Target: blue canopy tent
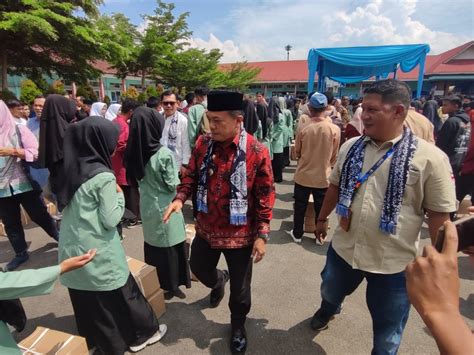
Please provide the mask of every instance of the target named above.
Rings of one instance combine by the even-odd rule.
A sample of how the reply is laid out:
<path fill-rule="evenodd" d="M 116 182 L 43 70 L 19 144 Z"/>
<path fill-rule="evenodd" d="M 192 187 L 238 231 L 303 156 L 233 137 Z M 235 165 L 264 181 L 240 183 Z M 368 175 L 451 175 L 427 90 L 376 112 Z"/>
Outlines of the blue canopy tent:
<path fill-rule="evenodd" d="M 429 44 L 415 44 L 411 45 L 397 45 L 357 47 L 310 49 L 308 56 L 308 67 L 309 73 L 308 88 L 308 92 L 312 92 L 314 87 L 315 74 L 318 73 L 318 87 L 320 91 L 324 91 L 325 77 L 344 84 L 359 82 L 374 76 L 378 79 L 383 77 L 387 77 L 389 73 L 393 72 L 395 78 L 398 67 L 404 72 L 409 72 L 419 65 L 419 70 L 417 92 L 417 97 L 420 97 L 422 88 L 426 56 L 430 49 Z"/>

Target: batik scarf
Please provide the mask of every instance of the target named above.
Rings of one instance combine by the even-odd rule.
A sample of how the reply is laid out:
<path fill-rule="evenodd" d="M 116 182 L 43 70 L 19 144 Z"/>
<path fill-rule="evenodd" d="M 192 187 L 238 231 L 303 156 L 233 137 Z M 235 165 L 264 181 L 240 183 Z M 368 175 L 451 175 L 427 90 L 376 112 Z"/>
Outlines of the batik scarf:
<path fill-rule="evenodd" d="M 245 225 L 247 221 L 248 200 L 247 199 L 247 182 L 246 159 L 247 133 L 244 129 L 241 129 L 237 151 L 232 165 L 230 181 L 231 186 L 230 209 L 230 225 Z M 197 192 L 197 210 L 206 214 L 208 211 L 207 199 L 208 191 L 207 191 L 209 171 L 211 164 L 214 141 L 211 139 L 208 144 L 208 148 L 202 164 L 200 168 Z"/>
<path fill-rule="evenodd" d="M 176 150 L 177 141 L 178 129 L 178 112 L 175 112 L 171 118 L 166 118 L 171 120 L 169 127 L 168 134 L 168 141 L 167 146 L 171 151 L 175 152 Z"/>
<path fill-rule="evenodd" d="M 385 194 L 384 203 L 379 227 L 384 233 L 391 234 L 396 234 L 398 219 L 401 208 L 402 201 L 412 159 L 416 150 L 418 141 L 409 128 L 405 128 L 402 138 L 394 147 L 394 151 L 390 165 L 388 185 Z M 364 159 L 365 148 L 367 143 L 366 136 L 361 136 L 350 149 L 348 153 L 342 168 L 339 185 L 339 200 L 336 208 L 336 212 L 339 216 L 348 218 L 350 206 L 354 197 L 356 184 L 361 175 Z"/>

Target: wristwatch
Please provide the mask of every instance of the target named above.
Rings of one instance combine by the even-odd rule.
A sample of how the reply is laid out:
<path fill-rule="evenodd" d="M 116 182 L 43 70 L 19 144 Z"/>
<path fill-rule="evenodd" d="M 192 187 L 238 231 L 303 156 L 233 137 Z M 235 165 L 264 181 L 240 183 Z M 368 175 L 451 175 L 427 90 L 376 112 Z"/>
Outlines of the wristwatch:
<path fill-rule="evenodd" d="M 271 239 L 270 238 L 269 234 L 261 233 L 259 234 L 258 234 L 257 238 L 263 239 L 266 243 L 267 242 Z"/>

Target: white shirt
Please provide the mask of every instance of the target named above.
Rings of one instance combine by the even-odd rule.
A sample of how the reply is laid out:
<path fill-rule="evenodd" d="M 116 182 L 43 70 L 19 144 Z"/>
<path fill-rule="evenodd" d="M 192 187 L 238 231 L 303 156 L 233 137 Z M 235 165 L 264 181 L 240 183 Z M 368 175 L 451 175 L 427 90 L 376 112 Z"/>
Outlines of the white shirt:
<path fill-rule="evenodd" d="M 177 163 L 178 169 L 183 165 L 188 165 L 191 154 L 191 151 L 188 137 L 187 128 L 188 123 L 187 119 L 184 115 L 177 111 L 176 113 L 178 120 L 177 126 L 177 130 L 176 145 L 174 149 L 169 143 L 168 139 L 170 126 L 173 116 L 165 117 L 165 124 L 160 142 L 164 146 L 168 147 L 172 151 Z"/>
<path fill-rule="evenodd" d="M 27 120 L 23 118 L 15 118 L 15 121 L 17 125 L 20 125 L 27 126 Z"/>

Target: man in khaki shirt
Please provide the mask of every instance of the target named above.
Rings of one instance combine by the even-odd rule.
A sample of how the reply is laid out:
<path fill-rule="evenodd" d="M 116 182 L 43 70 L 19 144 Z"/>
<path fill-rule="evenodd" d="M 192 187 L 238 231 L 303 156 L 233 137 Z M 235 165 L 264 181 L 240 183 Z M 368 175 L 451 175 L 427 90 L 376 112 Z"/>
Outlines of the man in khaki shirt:
<path fill-rule="evenodd" d="M 418 137 L 423 139 L 428 142 L 433 144 L 435 143 L 434 134 L 434 125 L 423 115 L 419 113 L 414 109 L 410 108 L 406 117 L 404 124 L 407 127 L 411 129 L 414 134 Z"/>
<path fill-rule="evenodd" d="M 404 129 L 404 122 L 410 103 L 410 91 L 406 84 L 392 79 L 376 82 L 366 89 L 362 104 L 363 110 L 361 117 L 365 128 L 365 136 L 351 139 L 342 146 L 336 165 L 329 179 L 330 183 L 318 220 L 315 233 L 317 238 L 323 241 L 327 234 L 327 219 L 336 206 L 340 224 L 336 229 L 328 250 L 326 264 L 322 274 L 321 295 L 322 299 L 321 308 L 312 316 L 311 327 L 316 330 L 326 329 L 330 319 L 339 312 L 344 298 L 352 293 L 365 278 L 367 282 L 367 303 L 373 322 L 374 342 L 372 354 L 396 354 L 408 316 L 410 305 L 406 289 L 404 268 L 417 254 L 420 231 L 426 211 L 431 240 L 434 244 L 439 227 L 449 219 L 449 213 L 456 209 L 455 193 L 451 170 L 447 156 L 435 146 L 413 135 L 408 129 Z M 344 208 L 348 202 L 344 198 L 348 190 L 352 192 L 349 209 Z M 360 166 L 360 171 L 355 178 L 349 173 L 357 170 Z M 362 178 L 371 172 L 367 179 Z"/>
<path fill-rule="evenodd" d="M 336 162 L 341 133 L 339 128 L 326 118 L 326 110 L 328 103 L 326 96 L 320 93 L 316 93 L 311 96 L 308 106 L 311 118 L 309 123 L 296 137 L 295 149 L 296 157 L 298 161 L 297 169 L 294 178 L 295 182 L 294 193 L 295 200 L 294 209 L 294 225 L 291 235 L 294 242 L 300 243 L 304 232 L 304 217 L 308 203 L 309 195 L 313 195 L 315 214 L 317 218 L 323 202 L 325 193 L 329 185 L 329 177 L 332 168 Z"/>

